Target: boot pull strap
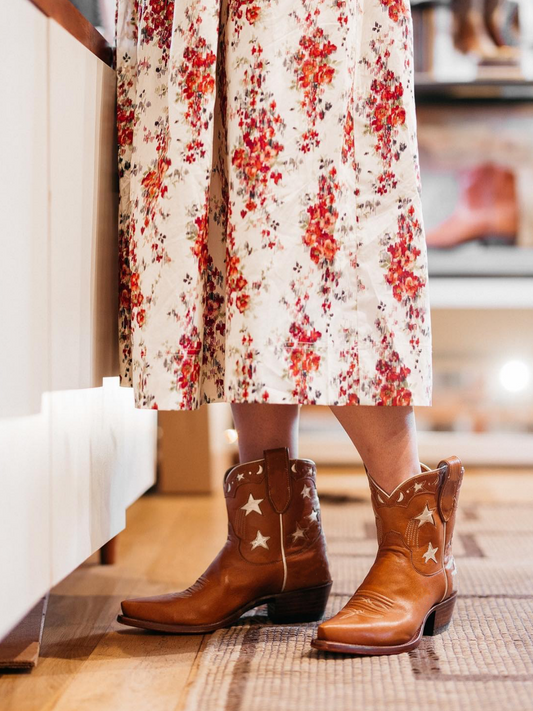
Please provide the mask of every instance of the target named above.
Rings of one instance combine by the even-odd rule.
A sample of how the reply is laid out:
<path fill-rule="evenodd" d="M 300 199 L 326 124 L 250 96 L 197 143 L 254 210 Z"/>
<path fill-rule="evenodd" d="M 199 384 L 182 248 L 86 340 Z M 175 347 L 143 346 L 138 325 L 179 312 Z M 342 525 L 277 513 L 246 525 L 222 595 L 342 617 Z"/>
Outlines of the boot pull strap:
<path fill-rule="evenodd" d="M 441 483 L 438 501 L 439 513 L 443 520 L 447 522 L 450 519 L 456 508 L 458 495 L 464 473 L 464 469 L 459 458 L 455 456 L 452 456 L 439 462 L 438 468 L 446 467 L 443 480 Z"/>
<path fill-rule="evenodd" d="M 269 499 L 276 513 L 284 513 L 287 509 L 289 505 L 291 497 L 291 479 L 290 470 L 289 451 L 287 447 L 264 450 L 264 457 Z"/>

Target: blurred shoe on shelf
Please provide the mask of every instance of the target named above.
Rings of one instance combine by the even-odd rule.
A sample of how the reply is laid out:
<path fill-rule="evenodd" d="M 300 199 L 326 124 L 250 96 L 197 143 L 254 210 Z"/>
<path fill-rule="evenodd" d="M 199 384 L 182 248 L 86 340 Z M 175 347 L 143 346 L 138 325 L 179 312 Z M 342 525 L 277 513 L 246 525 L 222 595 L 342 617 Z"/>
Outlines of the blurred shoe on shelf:
<path fill-rule="evenodd" d="M 453 0 L 452 9 L 454 17 L 453 28 L 453 37 L 455 47 L 464 54 L 475 54 L 480 65 L 518 64 L 520 59 L 520 51 L 515 47 L 511 47 L 505 42 L 502 32 L 501 21 L 504 3 L 500 0 Z"/>
<path fill-rule="evenodd" d="M 498 243 L 506 242 L 515 244 L 519 223 L 519 209 L 515 175 L 510 169 L 493 164 L 485 164 L 471 169 L 460 171 L 460 197 L 453 214 L 436 228 L 427 232 L 427 243 L 429 247 L 451 247 L 475 239 L 496 239 Z"/>

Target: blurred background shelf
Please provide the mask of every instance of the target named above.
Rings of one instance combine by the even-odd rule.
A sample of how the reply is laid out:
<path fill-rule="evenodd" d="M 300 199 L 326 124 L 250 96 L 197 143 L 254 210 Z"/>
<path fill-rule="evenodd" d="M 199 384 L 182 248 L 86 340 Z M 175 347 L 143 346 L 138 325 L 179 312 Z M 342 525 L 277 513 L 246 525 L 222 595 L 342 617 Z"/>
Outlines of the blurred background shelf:
<path fill-rule="evenodd" d="M 501 277 L 518 277 L 526 279 L 533 279 L 533 249 L 524 247 L 488 245 L 477 242 L 459 245 L 450 250 L 446 249 L 428 249 L 429 272 L 430 278 L 441 277 L 472 277 L 476 278 Z M 511 280 L 505 283 L 507 287 L 512 282 L 528 288 L 531 284 Z"/>
<path fill-rule="evenodd" d="M 465 101 L 489 101 L 494 102 L 533 101 L 533 82 L 522 79 L 488 79 L 484 80 L 480 79 L 473 81 L 436 81 L 430 72 L 418 72 L 415 76 L 415 90 L 417 103 Z"/>
<path fill-rule="evenodd" d="M 461 452 L 461 459 L 467 464 L 478 466 L 494 466 L 525 467 L 530 466 L 533 459 L 533 434 L 523 433 L 482 432 L 478 433 L 445 431 L 444 432 L 419 430 L 418 436 L 420 460 L 430 466 L 436 466 L 438 457 L 443 458 L 453 453 Z M 307 412 L 302 412 L 302 425 L 300 439 L 300 449 L 305 455 L 321 465 L 349 466 L 362 464 L 362 460 L 340 425 L 325 412 L 320 416 L 310 417 Z"/>
<path fill-rule="evenodd" d="M 505 309 L 518 309 L 522 310 L 533 309 L 533 278 L 510 278 L 492 277 L 488 278 L 441 277 L 430 279 L 429 284 L 430 301 L 433 309 L 480 309 L 484 310 Z M 531 319 L 533 323 L 533 313 Z"/>

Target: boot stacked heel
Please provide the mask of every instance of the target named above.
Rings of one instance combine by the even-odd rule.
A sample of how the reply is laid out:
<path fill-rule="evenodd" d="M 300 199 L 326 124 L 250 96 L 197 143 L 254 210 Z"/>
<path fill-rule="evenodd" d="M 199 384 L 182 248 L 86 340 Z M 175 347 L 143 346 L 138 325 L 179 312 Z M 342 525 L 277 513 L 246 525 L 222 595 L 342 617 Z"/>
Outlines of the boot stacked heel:
<path fill-rule="evenodd" d="M 437 605 L 426 620 L 424 627 L 423 634 L 429 636 L 433 636 L 446 631 L 450 624 L 452 618 L 457 596 L 455 593 L 447 599 Z"/>
<path fill-rule="evenodd" d="M 324 615 L 332 584 L 332 582 L 322 586 L 289 592 L 285 593 L 281 593 L 273 598 L 268 604 L 268 615 L 271 621 L 277 624 L 298 623 L 315 621 L 321 619 Z"/>

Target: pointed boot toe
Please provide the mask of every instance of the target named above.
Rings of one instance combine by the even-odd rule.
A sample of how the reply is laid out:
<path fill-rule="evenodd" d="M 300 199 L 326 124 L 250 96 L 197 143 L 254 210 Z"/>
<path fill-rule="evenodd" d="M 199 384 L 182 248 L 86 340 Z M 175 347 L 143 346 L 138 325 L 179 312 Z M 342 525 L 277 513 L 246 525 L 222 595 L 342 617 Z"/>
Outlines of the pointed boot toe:
<path fill-rule="evenodd" d="M 126 617 L 133 618 L 143 618 L 143 604 L 138 599 L 132 598 L 134 599 L 127 599 L 121 602 L 121 615 Z"/>
<path fill-rule="evenodd" d="M 121 603 L 121 607 L 122 615 L 126 617 L 139 619 L 140 620 L 144 619 L 149 620 L 150 618 L 150 611 L 154 602 L 159 602 L 158 597 L 141 597 L 137 598 L 133 598 L 124 600 Z"/>
<path fill-rule="evenodd" d="M 317 627 L 317 639 L 323 641 L 332 642 L 349 643 L 353 640 L 354 636 L 357 637 L 357 631 L 354 624 L 347 626 L 346 616 L 340 613 L 330 619 L 323 622 Z"/>
<path fill-rule="evenodd" d="M 127 599 L 121 602 L 121 614 L 117 618 L 120 623 L 147 629 L 163 630 L 164 625 L 172 624 L 172 595 L 161 595 L 159 596 L 141 597 L 137 598 Z"/>

